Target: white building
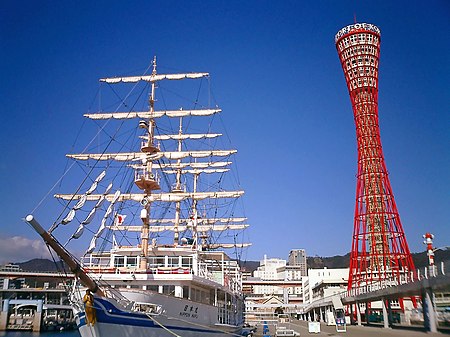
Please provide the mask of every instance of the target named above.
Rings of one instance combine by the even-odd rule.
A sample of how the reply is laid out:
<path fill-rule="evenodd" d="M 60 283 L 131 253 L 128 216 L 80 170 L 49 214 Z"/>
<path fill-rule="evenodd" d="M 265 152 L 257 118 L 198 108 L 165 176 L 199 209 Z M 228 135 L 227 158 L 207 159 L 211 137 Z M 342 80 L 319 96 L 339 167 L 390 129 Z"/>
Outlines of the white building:
<path fill-rule="evenodd" d="M 299 311 L 303 304 L 302 269 L 301 265 L 288 265 L 286 260 L 275 258 L 269 258 L 265 255 L 263 260 L 260 261 L 260 266 L 253 273 L 253 277 L 247 276 L 243 281 L 243 287 L 246 291 L 246 318 L 247 322 L 256 321 L 260 320 L 264 317 L 273 317 L 275 309 L 281 307 L 287 313 L 295 314 Z"/>
<path fill-rule="evenodd" d="M 267 258 L 267 255 L 264 255 L 264 259 L 260 261 L 260 266 L 254 271 L 253 275 L 254 277 L 258 277 L 264 280 L 272 280 L 279 279 L 279 277 L 277 272 L 277 268 L 286 266 L 287 262 L 288 261 L 276 258 Z"/>
<path fill-rule="evenodd" d="M 17 288 L 21 288 L 24 286 L 25 280 L 24 278 L 17 278 L 12 282 L 11 283 L 9 278 L 2 278 L 4 277 L 0 278 L 0 289 Z M 12 264 L 11 263 L 0 266 L 0 271 L 7 272 L 17 272 L 21 271 L 20 266 L 18 265 Z"/>
<path fill-rule="evenodd" d="M 320 269 L 308 269 L 308 277 L 304 279 L 303 285 L 304 303 L 310 303 L 314 301 L 346 291 L 348 283 L 349 268 L 330 269 L 326 268 Z"/>
<path fill-rule="evenodd" d="M 272 258 L 268 259 L 266 255 L 264 255 L 264 259 L 260 261 L 260 266 L 253 272 L 253 278 L 265 281 L 280 280 L 284 280 L 284 276 L 278 272 L 278 268 L 286 266 L 286 260 L 276 258 Z M 283 295 L 283 289 L 275 285 L 269 283 L 264 284 L 255 284 L 253 287 L 253 293 L 259 295 Z"/>

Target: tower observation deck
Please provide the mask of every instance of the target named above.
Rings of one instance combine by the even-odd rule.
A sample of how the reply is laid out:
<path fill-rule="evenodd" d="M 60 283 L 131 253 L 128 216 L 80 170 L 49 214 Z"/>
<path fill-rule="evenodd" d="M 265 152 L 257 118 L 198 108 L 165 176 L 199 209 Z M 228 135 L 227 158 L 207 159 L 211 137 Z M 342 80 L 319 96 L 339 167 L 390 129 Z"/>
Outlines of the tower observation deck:
<path fill-rule="evenodd" d="M 337 50 L 344 73 L 351 101 L 356 129 L 358 156 L 358 165 L 355 212 L 348 288 L 356 288 L 381 283 L 383 287 L 404 283 L 415 269 L 412 258 L 401 223 L 388 175 L 382 150 L 378 119 L 378 69 L 380 50 L 380 29 L 374 25 L 365 23 L 357 23 L 345 27 L 336 34 L 335 41 Z"/>

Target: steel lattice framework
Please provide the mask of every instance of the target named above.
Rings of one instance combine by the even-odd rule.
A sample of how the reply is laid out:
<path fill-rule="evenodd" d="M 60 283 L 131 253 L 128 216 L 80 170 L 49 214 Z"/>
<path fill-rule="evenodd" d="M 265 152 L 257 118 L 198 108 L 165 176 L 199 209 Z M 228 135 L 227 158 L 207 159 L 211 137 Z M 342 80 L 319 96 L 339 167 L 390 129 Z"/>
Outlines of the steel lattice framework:
<path fill-rule="evenodd" d="M 378 68 L 380 48 L 380 30 L 372 24 L 356 23 L 340 30 L 336 35 L 335 40 L 336 46 L 344 73 L 352 105 L 355 121 L 358 152 L 358 165 L 355 212 L 348 289 L 375 284 L 386 286 L 404 283 L 408 277 L 415 269 L 397 209 L 387 171 L 382 150 L 378 119 Z"/>

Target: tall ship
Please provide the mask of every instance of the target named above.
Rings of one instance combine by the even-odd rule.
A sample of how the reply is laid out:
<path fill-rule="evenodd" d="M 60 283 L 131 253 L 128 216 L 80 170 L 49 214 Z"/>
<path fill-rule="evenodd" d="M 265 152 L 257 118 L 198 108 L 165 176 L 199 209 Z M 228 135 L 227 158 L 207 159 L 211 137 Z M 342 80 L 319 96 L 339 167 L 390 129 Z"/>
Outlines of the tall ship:
<path fill-rule="evenodd" d="M 221 109 L 211 103 L 213 99 L 209 73 L 158 73 L 156 56 L 143 75 L 101 78 L 99 83 L 109 91 L 99 94 L 103 103 L 110 98 L 114 103 L 83 115 L 94 122 L 94 137 L 80 152 L 68 154 L 68 169 L 56 185 L 74 192 L 53 194 L 62 209 L 45 230 L 34 212 L 25 219 L 66 264 L 77 279 L 70 292 L 78 329 L 83 337 L 91 336 L 213 336 L 240 335 L 242 327 L 244 306 L 239 258 L 249 243 L 244 242 L 248 223 L 244 216 L 241 197 L 244 193 L 233 170 L 236 150 L 222 143 L 223 133 L 216 132 L 216 125 L 222 125 Z M 72 254 L 83 246 L 83 256 Z M 71 172 L 81 184 L 67 178 Z"/>

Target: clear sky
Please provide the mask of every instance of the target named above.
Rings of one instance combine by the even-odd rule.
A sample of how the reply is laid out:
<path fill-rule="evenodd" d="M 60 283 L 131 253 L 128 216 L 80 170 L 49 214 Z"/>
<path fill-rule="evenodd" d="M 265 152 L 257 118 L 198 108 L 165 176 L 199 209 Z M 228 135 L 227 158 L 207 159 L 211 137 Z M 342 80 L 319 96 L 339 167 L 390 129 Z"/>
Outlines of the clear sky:
<path fill-rule="evenodd" d="M 0 260 L 24 260 L 45 255 L 40 241 L 21 219 L 34 209 L 64 170 L 65 155 L 70 149 L 98 87 L 98 78 L 130 73 L 146 68 L 155 54 L 164 69 L 210 72 L 216 99 L 223 110 L 223 117 L 230 137 L 238 152 L 240 182 L 246 193 L 244 201 L 250 225 L 249 238 L 254 243 L 243 258 L 259 261 L 265 255 L 286 259 L 290 248 L 304 248 L 310 256 L 342 255 L 350 251 L 355 199 L 357 160 L 355 129 L 350 101 L 334 43 L 334 35 L 338 30 L 355 21 L 373 23 L 381 29 L 381 49 L 379 95 L 379 114 L 382 144 L 396 202 L 411 251 L 424 251 L 421 235 L 428 231 L 434 233 L 436 246 L 450 245 L 450 2 L 446 0 L 418 1 L 214 1 L 13 1 L 0 2 L 0 94 L 2 108 L 0 142 L 2 158 L 0 162 Z"/>

